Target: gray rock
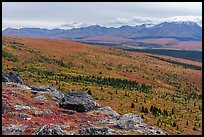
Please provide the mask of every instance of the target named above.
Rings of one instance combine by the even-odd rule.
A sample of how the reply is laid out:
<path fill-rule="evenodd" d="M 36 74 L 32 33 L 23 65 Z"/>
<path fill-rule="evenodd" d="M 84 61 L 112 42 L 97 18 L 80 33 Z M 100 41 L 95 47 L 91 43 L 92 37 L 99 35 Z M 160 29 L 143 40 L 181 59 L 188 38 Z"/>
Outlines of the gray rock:
<path fill-rule="evenodd" d="M 112 134 L 112 129 L 111 129 L 107 127 L 92 127 L 90 128 L 84 128 L 79 130 L 79 134 L 82 135 L 112 135 L 113 133 Z"/>
<path fill-rule="evenodd" d="M 2 103 L 2 114 L 5 113 L 7 113 L 11 111 L 7 105 L 3 102 Z"/>
<path fill-rule="evenodd" d="M 116 128 L 117 127 L 121 129 L 129 130 L 133 130 L 135 129 L 135 125 L 138 124 L 140 125 L 143 124 L 143 120 L 140 116 L 130 113 L 128 114 L 126 114 L 123 116 L 118 120 Z"/>
<path fill-rule="evenodd" d="M 99 124 L 106 124 L 110 125 L 117 126 L 118 122 L 118 120 L 114 118 L 105 118 L 97 122 Z"/>
<path fill-rule="evenodd" d="M 102 124 L 106 124 L 116 126 L 120 117 L 120 116 L 116 111 L 112 110 L 112 107 L 111 109 L 108 105 L 108 107 L 105 107 L 97 109 L 96 112 L 103 113 L 107 114 L 108 117 L 102 119 L 97 122 L 97 123 Z"/>
<path fill-rule="evenodd" d="M 24 114 L 20 113 L 19 116 L 21 118 L 27 118 L 28 116 L 28 114 Z"/>
<path fill-rule="evenodd" d="M 41 127 L 36 131 L 31 135 L 65 135 L 66 134 L 58 125 L 48 126 L 50 125 L 45 125 Z"/>
<path fill-rule="evenodd" d="M 32 85 L 30 86 L 31 90 L 40 91 L 47 91 L 47 87 L 49 86 L 40 86 Z"/>
<path fill-rule="evenodd" d="M 44 105 L 46 103 L 44 102 L 39 102 L 40 105 Z"/>
<path fill-rule="evenodd" d="M 139 134 L 148 135 L 166 135 L 166 133 L 161 130 L 161 129 L 146 125 L 145 126 L 138 129 L 137 128 L 137 132 L 141 133 Z"/>
<path fill-rule="evenodd" d="M 35 94 L 40 93 L 40 91 L 46 92 L 50 93 L 53 97 L 53 101 L 54 100 L 58 102 L 62 101 L 61 100 L 64 96 L 64 95 L 60 90 L 59 92 L 56 88 L 49 86 L 40 86 L 32 85 L 29 87 L 33 90 L 32 93 Z"/>
<path fill-rule="evenodd" d="M 60 102 L 65 95 L 60 91 L 59 92 L 56 88 L 50 87 L 49 86 L 48 90 L 52 95 L 53 96 L 53 100 L 54 100 L 58 102 Z"/>
<path fill-rule="evenodd" d="M 4 74 L 2 74 L 2 82 L 10 82 L 9 78 Z"/>
<path fill-rule="evenodd" d="M 112 108 L 108 106 L 108 107 L 99 108 L 98 111 L 101 111 L 107 113 L 109 118 L 119 118 L 120 116 L 116 111 L 112 110 Z"/>
<path fill-rule="evenodd" d="M 44 95 L 40 95 L 33 98 L 41 100 L 46 100 L 47 99 Z"/>
<path fill-rule="evenodd" d="M 18 83 L 22 84 L 22 80 L 20 76 L 13 72 L 8 72 L 10 73 L 2 73 L 2 82 L 11 82 Z"/>
<path fill-rule="evenodd" d="M 34 94 L 34 95 L 40 93 L 38 91 L 32 90 L 31 93 Z"/>
<path fill-rule="evenodd" d="M 51 110 L 38 110 L 40 111 L 36 111 L 35 110 L 34 115 L 43 115 L 44 116 L 48 114 L 53 113 Z"/>
<path fill-rule="evenodd" d="M 20 88 L 27 89 L 31 89 L 27 86 L 19 83 L 18 82 L 16 86 Z"/>
<path fill-rule="evenodd" d="M 67 109 L 76 110 L 78 112 L 87 112 L 93 110 L 94 110 L 100 107 L 101 106 L 97 104 L 88 93 L 84 92 L 76 91 L 71 91 L 67 93 L 64 98 L 60 101 L 59 106 L 60 104 L 60 107 Z"/>
<path fill-rule="evenodd" d="M 15 110 L 25 110 L 30 109 L 28 110 L 32 109 L 28 106 L 16 105 L 15 106 Z"/>
<path fill-rule="evenodd" d="M 2 129 L 5 133 L 5 131 L 12 135 L 13 134 L 18 134 L 18 135 L 25 131 L 25 130 L 27 126 L 26 126 L 19 124 L 12 124 L 8 126 L 2 126 Z"/>
<path fill-rule="evenodd" d="M 61 112 L 68 114 L 74 114 L 76 112 L 73 110 L 61 110 Z"/>

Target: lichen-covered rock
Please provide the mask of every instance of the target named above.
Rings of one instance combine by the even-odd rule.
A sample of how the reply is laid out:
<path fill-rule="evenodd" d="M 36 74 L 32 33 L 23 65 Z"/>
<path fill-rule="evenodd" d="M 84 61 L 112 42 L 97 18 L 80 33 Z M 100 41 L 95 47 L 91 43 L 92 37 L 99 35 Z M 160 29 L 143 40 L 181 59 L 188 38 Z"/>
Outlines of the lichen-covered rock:
<path fill-rule="evenodd" d="M 52 113 L 52 111 L 50 110 L 38 110 L 40 111 L 36 111 L 35 110 L 34 115 L 46 115 Z"/>
<path fill-rule="evenodd" d="M 108 117 L 111 118 L 119 118 L 120 116 L 116 111 L 112 110 L 112 108 L 108 106 L 107 107 L 99 108 L 98 110 L 99 112 L 103 112 L 107 113 Z"/>
<path fill-rule="evenodd" d="M 4 74 L 2 74 L 2 82 L 10 82 L 9 78 Z"/>
<path fill-rule="evenodd" d="M 27 86 L 19 83 L 18 82 L 16 86 L 20 88 L 27 89 L 31 89 Z"/>
<path fill-rule="evenodd" d="M 119 119 L 117 123 L 117 127 L 121 129 L 131 130 L 135 129 L 135 125 L 138 124 L 140 125 L 143 124 L 143 120 L 140 116 L 130 113 L 128 114 L 123 115 L 120 119 Z"/>
<path fill-rule="evenodd" d="M 33 98 L 41 100 L 46 100 L 47 99 L 44 95 L 40 95 Z"/>
<path fill-rule="evenodd" d="M 5 132 L 10 135 L 19 135 L 23 132 L 24 132 L 27 127 L 27 126 L 20 124 L 13 124 L 6 126 L 2 126 L 2 132 Z"/>
<path fill-rule="evenodd" d="M 78 112 L 87 112 L 93 110 L 94 110 L 100 107 L 99 104 L 96 103 L 89 94 L 85 92 L 75 91 L 70 91 L 70 93 L 69 91 L 61 101 L 60 104 L 59 102 L 60 107 L 67 109 L 76 110 Z"/>
<path fill-rule="evenodd" d="M 147 135 L 165 135 L 167 134 L 163 131 L 161 129 L 146 125 L 147 124 L 144 124 L 145 126 L 138 129 L 136 131 L 140 133 L 140 134 Z"/>
<path fill-rule="evenodd" d="M 44 92 L 48 92 L 49 93 L 53 96 L 53 100 L 57 101 L 58 102 L 62 101 L 61 100 L 64 96 L 64 95 L 60 90 L 59 92 L 56 88 L 49 86 L 41 86 L 31 85 L 30 87 L 33 91 L 31 92 L 35 94 L 42 93 L 40 91 Z"/>
<path fill-rule="evenodd" d="M 13 72 L 8 72 L 10 73 L 2 73 L 2 82 L 11 82 L 18 83 L 22 84 L 22 80 L 20 76 Z"/>
<path fill-rule="evenodd" d="M 90 128 L 84 128 L 79 130 L 79 134 L 82 135 L 112 135 L 113 133 L 112 134 L 112 129 L 111 129 L 107 127 L 92 127 Z"/>
<path fill-rule="evenodd" d="M 102 124 L 105 124 L 112 125 L 116 126 L 120 117 L 120 116 L 116 111 L 112 110 L 112 107 L 111 109 L 108 105 L 108 107 L 105 107 L 97 109 L 96 112 L 102 113 L 107 115 L 108 117 L 103 118 L 96 123 Z"/>
<path fill-rule="evenodd" d="M 50 125 L 45 125 L 43 126 L 33 133 L 32 135 L 65 135 L 65 133 L 58 125 L 48 126 Z"/>

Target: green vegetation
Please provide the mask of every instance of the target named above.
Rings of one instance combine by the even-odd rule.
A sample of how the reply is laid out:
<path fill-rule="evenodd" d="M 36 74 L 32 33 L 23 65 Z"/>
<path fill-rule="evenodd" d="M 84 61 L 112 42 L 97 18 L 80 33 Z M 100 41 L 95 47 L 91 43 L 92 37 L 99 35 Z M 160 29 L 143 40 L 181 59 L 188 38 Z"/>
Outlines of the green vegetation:
<path fill-rule="evenodd" d="M 2 57 L 4 57 L 10 61 L 15 62 L 19 61 L 18 60 L 17 57 L 14 56 L 10 53 L 4 50 L 2 52 Z"/>
<path fill-rule="evenodd" d="M 163 61 L 177 65 L 179 65 L 185 68 L 188 68 L 196 70 L 202 70 L 202 67 L 201 67 L 194 65 L 184 63 L 176 61 L 170 60 L 171 59 L 166 59 L 154 56 L 148 55 L 149 56 L 153 58 L 159 59 L 159 60 Z"/>
<path fill-rule="evenodd" d="M 89 94 L 102 106 L 111 106 L 118 114 L 132 113 L 143 116 L 142 117 L 147 124 L 157 125 L 171 134 L 199 133 L 202 128 L 201 120 L 202 112 L 202 84 L 201 71 L 198 69 L 185 69 L 177 65 L 179 64 L 172 65 L 162 62 L 165 60 L 156 60 L 146 55 L 134 53 L 135 54 L 113 49 L 111 50 L 105 50 L 98 47 L 94 50 L 84 49 L 77 45 L 77 48 L 69 49 L 60 48 L 60 45 L 54 44 L 59 48 L 56 53 L 55 50 L 46 49 L 46 44 L 52 44 L 50 43 L 43 42 L 44 47 L 41 49 L 40 43 L 33 47 L 34 40 L 30 44 L 25 42 L 25 46 L 16 43 L 12 44 L 8 42 L 4 42 L 2 55 L 3 59 L 3 71 L 7 72 L 14 71 L 23 77 L 22 78 L 25 84 L 47 85 L 56 87 L 65 93 L 70 90 L 76 90 L 85 91 Z M 19 45 L 22 50 L 19 50 Z"/>
<path fill-rule="evenodd" d="M 130 80 L 124 79 L 114 78 L 108 77 L 94 76 L 96 75 L 88 76 L 81 76 L 83 75 L 75 76 L 69 76 L 65 75 L 63 79 L 60 80 L 63 80 L 67 82 L 71 81 L 78 82 L 86 82 L 93 83 L 104 86 L 104 85 L 111 86 L 114 88 L 126 89 L 131 90 L 135 89 L 145 93 L 151 93 L 150 88 L 152 87 L 144 84 L 139 84 L 138 82 Z"/>

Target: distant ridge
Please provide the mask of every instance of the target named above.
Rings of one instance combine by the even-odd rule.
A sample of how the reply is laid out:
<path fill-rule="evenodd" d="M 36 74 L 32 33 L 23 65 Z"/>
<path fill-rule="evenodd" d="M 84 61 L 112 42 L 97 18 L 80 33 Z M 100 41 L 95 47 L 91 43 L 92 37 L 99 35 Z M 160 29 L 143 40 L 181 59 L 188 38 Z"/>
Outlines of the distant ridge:
<path fill-rule="evenodd" d="M 2 35 L 5 36 L 15 36 L 19 37 L 36 38 L 49 38 L 66 39 L 70 39 L 74 40 L 83 41 L 88 38 L 99 36 L 111 36 L 133 40 L 139 39 L 152 38 L 174 38 L 181 41 L 201 41 L 202 39 L 202 28 L 194 22 L 191 22 L 187 21 L 185 22 L 164 22 L 157 25 L 149 24 L 145 24 L 134 26 L 127 26 L 129 25 L 122 26 L 118 28 L 110 27 L 111 28 L 105 27 L 103 27 L 99 25 L 94 25 L 87 27 L 75 28 L 67 30 L 59 29 L 53 29 L 31 28 L 22 28 L 20 29 L 8 28 L 2 31 Z"/>

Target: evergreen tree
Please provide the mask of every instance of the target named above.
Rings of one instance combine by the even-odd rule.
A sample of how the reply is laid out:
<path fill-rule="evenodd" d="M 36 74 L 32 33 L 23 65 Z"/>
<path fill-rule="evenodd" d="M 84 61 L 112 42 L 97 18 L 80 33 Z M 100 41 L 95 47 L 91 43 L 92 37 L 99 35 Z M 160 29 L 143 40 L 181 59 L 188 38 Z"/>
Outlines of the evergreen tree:
<path fill-rule="evenodd" d="M 144 99 L 144 103 L 146 103 L 146 99 Z"/>
<path fill-rule="evenodd" d="M 144 112 L 148 114 L 148 108 L 145 108 Z"/>
<path fill-rule="evenodd" d="M 141 118 L 144 119 L 144 115 L 142 113 Z"/>
<path fill-rule="evenodd" d="M 131 105 L 131 108 L 135 108 L 135 106 L 133 102 Z"/>
<path fill-rule="evenodd" d="M 173 126 L 174 127 L 176 127 L 176 123 L 174 121 Z"/>
<path fill-rule="evenodd" d="M 156 125 L 158 125 L 159 126 L 161 122 L 160 119 L 158 119 Z"/>
<path fill-rule="evenodd" d="M 90 89 L 88 91 L 89 96 L 90 95 L 92 95 L 92 93 Z"/>
<path fill-rule="evenodd" d="M 153 106 L 151 106 L 150 109 L 151 113 L 153 110 Z"/>
<path fill-rule="evenodd" d="M 174 108 L 172 108 L 172 116 L 175 112 L 174 111 Z"/>
<path fill-rule="evenodd" d="M 143 105 L 141 111 L 141 112 L 145 112 L 145 109 Z"/>

